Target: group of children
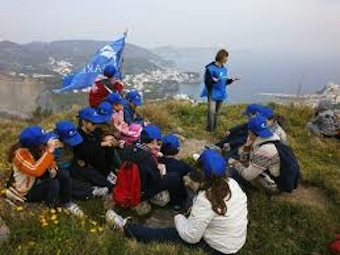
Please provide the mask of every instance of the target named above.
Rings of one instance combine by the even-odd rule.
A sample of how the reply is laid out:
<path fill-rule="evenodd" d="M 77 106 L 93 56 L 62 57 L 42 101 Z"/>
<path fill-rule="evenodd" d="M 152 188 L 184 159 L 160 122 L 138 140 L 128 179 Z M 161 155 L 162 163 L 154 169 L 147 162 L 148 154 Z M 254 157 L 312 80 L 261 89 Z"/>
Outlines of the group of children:
<path fill-rule="evenodd" d="M 179 243 L 201 248 L 212 254 L 234 254 L 245 244 L 247 229 L 247 197 L 244 191 L 253 184 L 274 195 L 282 191 L 291 191 L 296 188 L 299 177 L 298 169 L 289 168 L 290 172 L 284 171 L 285 179 L 281 178 L 286 157 L 291 156 L 286 135 L 272 109 L 260 105 L 250 104 L 244 113 L 250 118 L 247 123 L 231 129 L 227 132 L 226 137 L 216 144 L 221 148 L 224 155 L 214 149 L 207 147 L 193 158 L 197 161 L 197 167 L 193 168 L 176 157 L 180 149 L 180 139 L 174 134 L 163 135 L 158 127 L 146 122 L 136 114 L 136 107 L 142 104 L 141 98 L 137 91 L 130 91 L 123 99 L 122 94 L 122 84 L 114 78 L 115 69 L 109 65 L 104 71 L 104 77 L 96 81 L 90 93 L 90 107 L 82 108 L 78 114 L 78 128 L 72 122 L 64 120 L 57 122 L 53 131 L 47 132 L 38 126 L 29 126 L 20 133 L 18 142 L 11 147 L 8 158 L 14 168 L 6 192 L 7 197 L 18 202 L 43 202 L 50 207 L 60 205 L 76 216 L 83 217 L 84 213 L 73 200 L 91 198 L 89 197 L 112 195 L 116 204 L 134 210 L 139 214 L 147 214 L 151 209 L 151 204 L 159 206 L 170 205 L 176 216 L 174 217 L 175 227 L 166 229 L 153 229 L 131 223 L 111 209 L 106 212 L 106 220 L 110 226 L 124 230 L 125 235 L 144 242 L 165 241 Z"/>

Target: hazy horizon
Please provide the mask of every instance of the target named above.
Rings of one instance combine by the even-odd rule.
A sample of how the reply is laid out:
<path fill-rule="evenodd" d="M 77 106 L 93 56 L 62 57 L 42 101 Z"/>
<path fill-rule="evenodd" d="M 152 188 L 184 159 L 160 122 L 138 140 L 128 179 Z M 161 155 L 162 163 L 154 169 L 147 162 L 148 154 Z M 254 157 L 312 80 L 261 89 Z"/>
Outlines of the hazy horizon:
<path fill-rule="evenodd" d="M 208 2 L 190 0 L 184 1 L 175 0 L 164 2 L 153 0 L 138 1 L 134 0 L 119 1 L 105 0 L 96 1 L 84 0 L 59 0 L 57 5 L 50 0 L 29 0 L 23 1 L 14 0 L 3 2 L 0 14 L 1 27 L 0 34 L 0 40 L 7 40 L 22 44 L 37 41 L 49 42 L 60 40 L 111 40 L 119 33 L 129 30 L 127 42 L 148 48 L 162 46 L 185 47 L 226 47 L 231 50 L 236 49 L 309 53 L 321 51 L 340 53 L 339 41 L 340 37 L 340 1 L 334 0 L 278 0 L 274 1 L 266 0 L 227 0 L 217 0 Z"/>

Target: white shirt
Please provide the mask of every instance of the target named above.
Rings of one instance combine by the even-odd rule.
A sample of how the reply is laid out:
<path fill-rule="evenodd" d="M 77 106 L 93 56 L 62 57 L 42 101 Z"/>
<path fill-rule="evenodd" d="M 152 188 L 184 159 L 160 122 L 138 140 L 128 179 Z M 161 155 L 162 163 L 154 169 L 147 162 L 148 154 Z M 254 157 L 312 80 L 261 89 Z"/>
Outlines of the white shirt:
<path fill-rule="evenodd" d="M 226 254 L 235 253 L 241 249 L 246 240 L 248 219 L 247 218 L 247 199 L 246 195 L 239 186 L 236 181 L 231 178 L 228 178 L 228 182 L 231 192 L 230 200 L 226 201 L 227 211 L 224 216 L 215 213 L 210 202 L 205 195 L 205 191 L 201 191 L 195 199 L 193 205 L 190 215 L 188 218 L 180 214 L 174 217 L 175 226 L 179 235 L 185 242 L 193 244 L 199 242 L 202 237 L 209 246 L 218 251 Z"/>

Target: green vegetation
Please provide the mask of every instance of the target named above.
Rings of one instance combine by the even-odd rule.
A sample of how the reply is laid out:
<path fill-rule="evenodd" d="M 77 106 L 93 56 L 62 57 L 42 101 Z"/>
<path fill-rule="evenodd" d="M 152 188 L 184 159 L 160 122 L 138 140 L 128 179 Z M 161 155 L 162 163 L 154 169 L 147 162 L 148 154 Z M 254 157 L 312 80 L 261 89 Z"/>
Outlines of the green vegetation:
<path fill-rule="evenodd" d="M 287 118 L 286 130 L 289 137 L 289 141 L 299 158 L 303 174 L 303 192 L 287 196 L 283 199 L 269 197 L 258 192 L 253 192 L 248 196 L 249 204 L 249 225 L 247 242 L 239 254 L 284 255 L 327 254 L 327 244 L 334 238 L 334 234 L 340 232 L 340 220 L 339 216 L 340 202 L 340 150 L 339 141 L 331 139 L 321 139 L 308 135 L 304 128 L 307 121 L 313 114 L 309 108 L 273 105 L 277 113 Z M 145 245 L 123 238 L 120 233 L 114 233 L 104 226 L 104 217 L 105 211 L 102 201 L 98 199 L 80 203 L 89 217 L 81 221 L 62 212 L 53 214 L 41 206 L 31 205 L 26 205 L 22 208 L 13 208 L 0 199 L 0 215 L 10 227 L 11 233 L 9 240 L 1 245 L 1 254 L 163 254 L 203 254 L 195 250 L 179 246 L 160 244 Z M 142 108 L 141 112 L 148 120 L 161 126 L 165 132 L 177 132 L 187 138 L 193 138 L 210 141 L 214 141 L 221 137 L 228 128 L 245 121 L 241 115 L 244 105 L 233 105 L 225 107 L 220 117 L 219 128 L 213 135 L 205 131 L 205 105 L 193 106 L 189 103 L 169 101 L 171 102 L 150 104 Z M 21 129 L 28 124 L 27 122 L 2 120 L 0 124 L 0 169 L 9 169 L 10 165 L 6 161 L 6 150 L 10 144 L 14 142 Z M 63 119 L 75 119 L 76 108 L 71 112 L 55 114 L 46 118 L 41 122 L 43 127 L 50 129 L 55 121 Z M 6 170 L 3 175 L 8 176 Z M 2 178 L 0 184 L 5 183 Z"/>

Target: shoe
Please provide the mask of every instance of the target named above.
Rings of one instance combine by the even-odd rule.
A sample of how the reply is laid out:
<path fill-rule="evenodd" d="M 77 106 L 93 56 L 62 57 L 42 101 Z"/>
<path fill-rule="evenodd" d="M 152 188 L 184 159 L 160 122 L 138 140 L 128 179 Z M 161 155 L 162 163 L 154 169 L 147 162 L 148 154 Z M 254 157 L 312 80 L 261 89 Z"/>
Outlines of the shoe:
<path fill-rule="evenodd" d="M 69 202 L 64 205 L 64 209 L 69 212 L 69 213 L 73 215 L 81 218 L 85 216 L 84 212 L 80 208 L 77 204 L 73 202 Z"/>
<path fill-rule="evenodd" d="M 195 162 L 197 162 L 200 156 L 201 155 L 196 153 L 192 155 L 192 159 L 193 158 Z"/>
<path fill-rule="evenodd" d="M 93 189 L 92 193 L 93 197 L 102 197 L 106 196 L 109 192 L 109 189 L 106 187 L 102 187 L 94 186 Z"/>
<path fill-rule="evenodd" d="M 222 152 L 229 152 L 231 149 L 230 144 L 228 143 L 224 143 L 223 145 Z"/>
<path fill-rule="evenodd" d="M 107 176 L 106 180 L 107 178 L 107 182 L 108 181 L 113 185 L 117 184 L 116 183 L 117 177 L 113 172 L 109 172 L 111 173 Z"/>
<path fill-rule="evenodd" d="M 162 207 L 163 207 L 170 202 L 170 195 L 168 190 L 164 190 L 158 193 L 150 199 L 148 200 L 153 204 Z"/>
<path fill-rule="evenodd" d="M 145 201 L 143 201 L 135 207 L 134 208 L 134 209 L 138 216 L 143 216 L 151 212 L 152 208 L 149 202 Z"/>
<path fill-rule="evenodd" d="M 122 230 L 126 224 L 128 220 L 128 218 L 124 218 L 116 213 L 114 210 L 108 210 L 106 213 L 105 218 L 107 225 L 108 225 L 114 229 L 120 229 Z"/>

